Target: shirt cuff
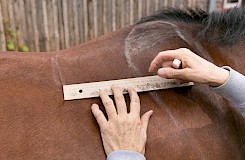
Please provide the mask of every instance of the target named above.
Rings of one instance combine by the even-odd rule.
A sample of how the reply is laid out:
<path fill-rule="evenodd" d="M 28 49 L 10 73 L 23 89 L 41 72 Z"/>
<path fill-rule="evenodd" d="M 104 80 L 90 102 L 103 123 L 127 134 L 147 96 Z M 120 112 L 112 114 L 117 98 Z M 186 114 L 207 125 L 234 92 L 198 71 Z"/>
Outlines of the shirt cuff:
<path fill-rule="evenodd" d="M 145 156 L 137 152 L 128 150 L 117 150 L 115 151 L 114 151 L 108 155 L 107 160 L 146 160 L 146 158 L 144 157 Z"/>
<path fill-rule="evenodd" d="M 221 68 L 226 69 L 230 71 L 230 73 L 228 78 L 226 82 L 220 86 L 216 87 L 211 87 L 213 91 L 214 91 L 222 96 L 226 99 L 231 102 L 234 107 L 238 109 L 244 107 L 245 105 L 245 76 L 237 72 L 230 67 L 226 66 L 225 66 Z"/>

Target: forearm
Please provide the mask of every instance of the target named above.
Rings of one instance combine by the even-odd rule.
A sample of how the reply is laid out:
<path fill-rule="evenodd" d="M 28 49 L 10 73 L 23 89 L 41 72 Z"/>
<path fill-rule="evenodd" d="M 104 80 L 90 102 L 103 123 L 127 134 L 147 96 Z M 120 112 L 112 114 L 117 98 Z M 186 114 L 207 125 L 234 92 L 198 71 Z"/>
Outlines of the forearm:
<path fill-rule="evenodd" d="M 245 118 L 245 76 L 235 71 L 229 67 L 222 67 L 230 71 L 230 74 L 228 80 L 222 85 L 218 87 L 212 87 L 212 88 L 215 92 L 219 94 L 229 101 L 240 114 Z"/>
<path fill-rule="evenodd" d="M 115 151 L 109 154 L 107 158 L 107 160 L 146 160 L 146 158 L 144 157 L 145 156 L 137 152 L 126 150 L 118 150 L 116 151 Z"/>

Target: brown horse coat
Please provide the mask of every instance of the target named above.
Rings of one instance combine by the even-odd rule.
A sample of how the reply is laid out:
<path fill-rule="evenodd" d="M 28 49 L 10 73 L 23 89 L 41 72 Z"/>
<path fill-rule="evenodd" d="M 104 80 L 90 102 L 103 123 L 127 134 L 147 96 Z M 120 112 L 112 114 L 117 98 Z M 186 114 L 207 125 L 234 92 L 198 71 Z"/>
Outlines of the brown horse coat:
<path fill-rule="evenodd" d="M 227 47 L 218 46 L 207 42 L 203 37 L 196 38 L 197 33 L 203 29 L 203 25 L 167 20 L 160 20 L 140 24 L 119 30 L 110 34 L 72 48 L 56 52 L 42 53 L 36 53 L 0 52 L 0 159 L 30 160 L 37 159 L 50 159 L 54 160 L 69 159 L 88 159 L 92 160 L 105 159 L 105 155 L 101 141 L 99 129 L 90 109 L 92 103 L 101 103 L 99 98 L 69 101 L 63 101 L 62 85 L 133 77 L 150 75 L 147 70 L 151 61 L 160 51 L 185 47 L 189 48 L 201 56 L 219 65 L 228 65 L 245 75 L 245 58 L 243 53 L 244 43 L 240 41 L 235 45 Z M 195 86 L 182 88 L 140 93 L 142 113 L 153 108 L 154 112 L 149 124 L 146 151 L 146 158 L 155 160 L 164 159 L 242 159 L 244 152 L 241 139 L 244 134 L 241 129 L 244 123 L 243 119 L 239 119 L 238 115 L 234 113 L 229 105 L 222 97 L 211 91 L 208 86 L 197 84 Z"/>

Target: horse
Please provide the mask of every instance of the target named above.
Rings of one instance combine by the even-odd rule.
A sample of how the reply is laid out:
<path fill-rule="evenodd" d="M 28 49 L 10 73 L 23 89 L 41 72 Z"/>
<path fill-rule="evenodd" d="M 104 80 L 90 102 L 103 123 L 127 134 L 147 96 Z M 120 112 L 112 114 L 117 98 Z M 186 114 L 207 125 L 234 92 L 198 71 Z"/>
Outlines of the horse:
<path fill-rule="evenodd" d="M 220 13 L 207 13 L 198 9 L 174 9 L 169 8 L 142 19 L 137 23 L 77 46 L 62 50 L 42 53 L 34 52 L 27 53 L 15 52 L 0 52 L 0 159 L 31 160 L 35 159 L 50 160 L 64 160 L 68 159 L 95 160 L 106 158 L 103 148 L 98 125 L 91 112 L 91 103 L 99 103 L 101 108 L 105 112 L 100 98 L 94 98 L 68 101 L 64 101 L 62 86 L 64 85 L 147 76 L 157 74 L 148 72 L 148 67 L 155 56 L 161 51 L 180 48 L 188 48 L 200 56 L 219 66 L 228 65 L 245 75 L 245 56 L 244 52 L 245 44 L 245 10 L 240 8 Z M 203 160 L 210 159 L 244 159 L 244 118 L 224 98 L 213 92 L 210 87 L 202 84 L 195 84 L 195 86 L 138 93 L 141 100 L 141 114 L 151 109 L 155 111 L 149 123 L 145 158 L 154 160 L 169 159 L 199 159 Z M 129 103 L 129 96 L 125 95 L 127 103 Z"/>

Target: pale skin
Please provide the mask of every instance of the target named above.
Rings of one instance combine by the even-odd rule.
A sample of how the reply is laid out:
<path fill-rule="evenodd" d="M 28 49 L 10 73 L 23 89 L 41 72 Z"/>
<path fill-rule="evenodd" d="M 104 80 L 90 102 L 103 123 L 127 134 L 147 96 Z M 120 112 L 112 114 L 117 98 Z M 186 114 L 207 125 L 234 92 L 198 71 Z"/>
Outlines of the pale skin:
<path fill-rule="evenodd" d="M 114 85 L 112 89 L 114 95 L 116 108 L 112 100 L 105 91 L 100 91 L 99 93 L 109 119 L 107 120 L 97 104 L 93 104 L 91 108 L 92 112 L 96 119 L 99 125 L 102 139 L 105 152 L 108 156 L 112 152 L 116 150 L 128 150 L 135 151 L 144 155 L 145 153 L 145 147 L 147 136 L 147 131 L 148 123 L 153 111 L 151 110 L 147 112 L 140 118 L 140 100 L 138 95 L 136 91 L 132 88 L 128 88 L 130 99 L 130 111 L 131 112 L 127 113 L 127 108 L 125 100 L 122 91 L 119 87 Z"/>
<path fill-rule="evenodd" d="M 197 55 L 188 49 L 184 48 L 180 48 L 180 49 L 164 51 L 165 52 L 160 52 L 154 59 L 151 63 L 148 71 L 153 72 L 157 70 L 158 69 L 157 73 L 160 77 L 167 78 L 173 78 L 182 80 L 186 81 L 190 81 L 200 83 L 206 84 L 212 86 L 219 86 L 225 83 L 229 76 L 229 71 L 226 70 L 221 68 L 206 60 Z M 172 63 L 173 59 L 179 59 L 182 63 L 182 67 L 181 69 L 177 69 L 173 68 Z"/>
<path fill-rule="evenodd" d="M 91 106 L 92 112 L 96 119 L 99 125 L 104 148 L 106 154 L 108 155 L 114 151 L 119 150 L 128 150 L 135 151 L 144 155 L 145 153 L 145 147 L 147 136 L 147 129 L 150 117 L 154 112 L 151 110 L 145 113 L 140 118 L 140 100 L 138 95 L 133 88 L 129 88 L 128 90 L 130 97 L 130 113 L 127 113 L 127 108 L 125 100 L 123 96 L 122 92 L 118 86 L 112 86 L 112 90 L 114 94 L 115 100 L 115 106 L 112 100 L 105 91 L 100 91 L 99 93 L 109 119 L 107 120 L 97 104 L 94 104 Z M 167 78 L 174 78 L 186 81 L 190 81 L 200 83 L 202 83 L 213 86 L 219 86 L 225 83 L 229 76 L 229 71 L 223 69 L 200 57 L 188 49 L 184 48 L 180 48 L 180 49 L 164 51 L 159 53 L 154 59 L 151 63 L 149 68 L 149 72 L 157 71 L 157 73 L 160 77 Z M 182 63 L 182 68 L 178 69 L 174 68 L 172 64 L 174 59 L 179 59 Z"/>

